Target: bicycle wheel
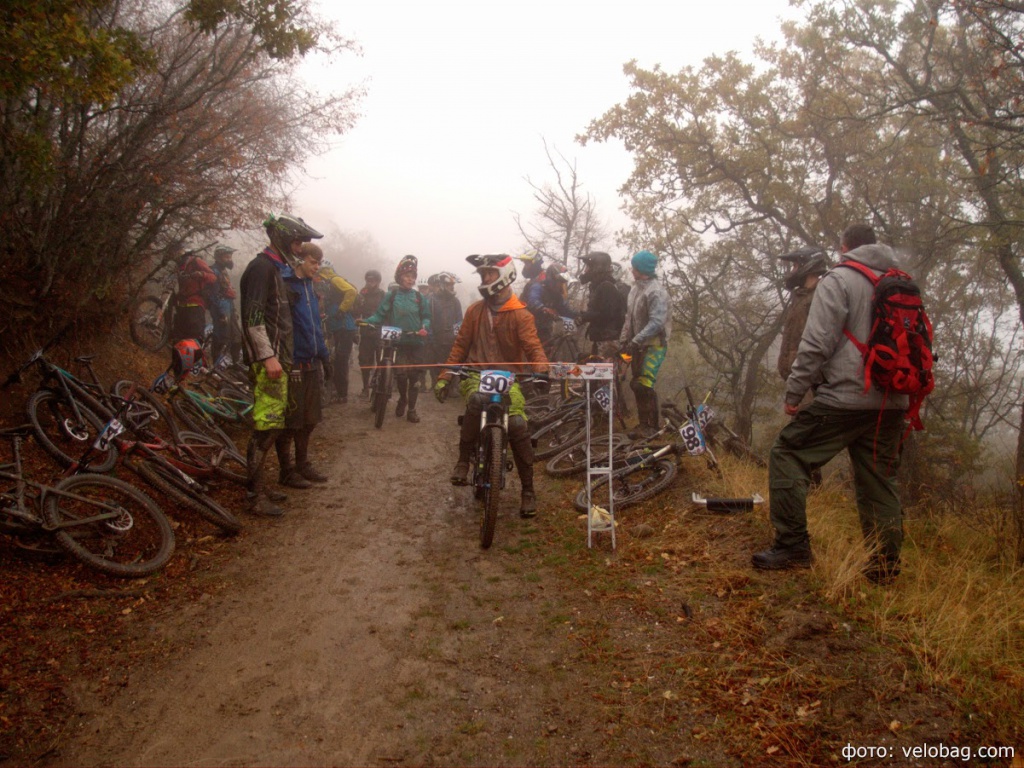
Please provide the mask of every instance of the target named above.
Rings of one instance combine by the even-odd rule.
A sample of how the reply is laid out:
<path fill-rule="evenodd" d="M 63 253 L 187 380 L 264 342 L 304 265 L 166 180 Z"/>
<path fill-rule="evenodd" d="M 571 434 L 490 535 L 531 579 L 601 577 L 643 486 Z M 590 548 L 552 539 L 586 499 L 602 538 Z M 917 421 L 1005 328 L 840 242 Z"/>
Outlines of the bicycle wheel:
<path fill-rule="evenodd" d="M 124 463 L 127 467 L 152 486 L 183 506 L 194 511 L 203 518 L 228 534 L 237 534 L 243 527 L 241 520 L 206 494 L 198 487 L 190 484 L 172 469 L 152 461 L 133 461 Z"/>
<path fill-rule="evenodd" d="M 481 548 L 487 549 L 491 546 L 495 530 L 498 510 L 500 503 L 503 476 L 502 455 L 502 431 L 498 428 L 492 427 L 484 430 L 480 437 L 483 442 L 485 460 L 484 467 L 484 487 L 480 533 Z"/>
<path fill-rule="evenodd" d="M 72 466 L 85 456 L 87 449 L 95 443 L 105 424 L 97 415 L 83 405 L 77 404 L 81 419 L 76 415 L 64 393 L 41 388 L 29 398 L 26 407 L 27 416 L 43 449 L 66 468 Z M 112 442 L 103 450 L 93 449 L 84 468 L 91 472 L 104 473 L 114 469 L 118 456 L 118 449 Z"/>
<path fill-rule="evenodd" d="M 614 471 L 611 477 L 613 497 L 616 511 L 653 497 L 667 488 L 674 480 L 678 472 L 678 465 L 674 458 L 661 458 L 649 464 L 630 466 Z M 591 480 L 591 499 L 598 503 L 607 497 L 607 492 L 602 488 L 608 481 L 608 476 L 600 476 Z M 575 507 L 581 511 L 587 511 L 587 490 L 585 485 L 575 497 Z"/>
<path fill-rule="evenodd" d="M 534 452 L 535 460 L 542 460 L 549 459 L 570 446 L 586 439 L 586 412 L 581 410 L 573 413 L 564 418 L 547 425 L 539 429 L 532 434 L 532 438 L 536 441 L 536 447 Z"/>
<path fill-rule="evenodd" d="M 172 400 L 172 410 L 176 418 L 180 420 L 179 433 L 182 429 L 201 434 L 212 440 L 219 442 L 232 452 L 239 454 L 239 450 L 230 436 L 217 424 L 215 420 L 187 395 L 182 394 Z"/>
<path fill-rule="evenodd" d="M 107 574 L 123 577 L 140 577 L 156 572 L 165 566 L 174 551 L 175 539 L 170 523 L 157 504 L 144 493 L 128 483 L 109 476 L 90 474 L 82 474 L 65 478 L 46 493 L 43 512 L 48 524 L 59 527 L 53 532 L 57 540 L 68 552 L 83 562 Z M 74 523 L 97 517 L 103 518 L 79 524 Z"/>
<path fill-rule="evenodd" d="M 169 333 L 169 325 L 162 309 L 162 301 L 159 297 L 148 296 L 137 301 L 133 306 L 130 313 L 130 335 L 135 343 L 148 351 L 157 352 L 167 344 Z"/>
<path fill-rule="evenodd" d="M 389 360 L 384 360 L 380 369 L 378 379 L 379 389 L 374 391 L 373 396 L 374 424 L 375 428 L 381 429 L 384 422 L 392 386 L 392 379 L 393 371 Z"/>
<path fill-rule="evenodd" d="M 545 466 L 545 471 L 551 476 L 567 476 L 585 471 L 587 466 L 586 442 L 581 441 L 566 448 L 550 459 Z M 591 445 L 591 465 L 602 465 L 607 463 L 609 439 L 606 435 L 592 439 Z M 627 436 L 617 433 L 611 437 L 612 452 L 615 452 L 631 442 Z"/>
<path fill-rule="evenodd" d="M 186 461 L 199 463 L 204 467 L 211 469 L 216 476 L 241 485 L 247 483 L 247 461 L 239 454 L 227 448 L 221 443 L 202 434 L 189 431 L 180 431 L 176 445 L 180 447 Z"/>

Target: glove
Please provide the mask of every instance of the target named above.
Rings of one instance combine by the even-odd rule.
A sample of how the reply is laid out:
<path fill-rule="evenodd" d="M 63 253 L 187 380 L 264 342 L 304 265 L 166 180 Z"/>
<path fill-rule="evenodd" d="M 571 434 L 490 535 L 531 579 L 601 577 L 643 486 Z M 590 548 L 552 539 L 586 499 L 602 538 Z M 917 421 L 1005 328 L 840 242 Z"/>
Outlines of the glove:
<path fill-rule="evenodd" d="M 636 355 L 639 351 L 639 347 L 634 341 L 629 341 L 621 347 L 619 351 L 621 355 L 626 355 L 632 357 Z"/>
<path fill-rule="evenodd" d="M 445 403 L 449 394 L 449 381 L 446 379 L 439 379 L 436 383 L 433 389 L 434 394 L 439 403 Z"/>
<path fill-rule="evenodd" d="M 329 360 L 322 360 L 321 363 L 322 363 L 323 377 L 324 382 L 328 382 L 331 380 L 333 372 L 333 367 Z"/>

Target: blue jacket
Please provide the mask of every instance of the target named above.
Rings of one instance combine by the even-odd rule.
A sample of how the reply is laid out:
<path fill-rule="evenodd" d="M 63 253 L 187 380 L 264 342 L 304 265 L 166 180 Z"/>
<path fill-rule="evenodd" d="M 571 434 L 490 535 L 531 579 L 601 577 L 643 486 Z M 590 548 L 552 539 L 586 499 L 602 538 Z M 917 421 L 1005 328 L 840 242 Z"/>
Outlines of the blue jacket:
<path fill-rule="evenodd" d="M 325 342 L 323 327 L 320 317 L 319 303 L 311 278 L 298 278 L 291 268 L 286 266 L 282 271 L 287 290 L 293 321 L 293 359 L 295 364 L 308 364 L 319 358 L 326 361 L 331 358 Z"/>

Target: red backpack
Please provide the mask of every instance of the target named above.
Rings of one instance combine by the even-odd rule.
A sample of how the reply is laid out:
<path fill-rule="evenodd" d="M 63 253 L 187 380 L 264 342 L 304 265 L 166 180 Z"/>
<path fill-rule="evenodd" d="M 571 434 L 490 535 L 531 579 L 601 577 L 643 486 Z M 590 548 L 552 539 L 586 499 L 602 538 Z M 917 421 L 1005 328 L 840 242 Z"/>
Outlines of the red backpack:
<path fill-rule="evenodd" d="M 883 393 L 904 394 L 909 396 L 907 419 L 915 431 L 924 429 L 919 413 L 923 400 L 934 388 L 932 341 L 933 337 L 932 325 L 925 311 L 919 288 L 910 275 L 897 269 L 890 269 L 879 277 L 870 267 L 853 260 L 846 260 L 839 265 L 854 269 L 870 280 L 874 287 L 872 301 L 872 327 L 866 343 L 856 339 L 847 328 L 844 333 L 863 355 L 865 370 L 865 393 L 872 385 Z"/>

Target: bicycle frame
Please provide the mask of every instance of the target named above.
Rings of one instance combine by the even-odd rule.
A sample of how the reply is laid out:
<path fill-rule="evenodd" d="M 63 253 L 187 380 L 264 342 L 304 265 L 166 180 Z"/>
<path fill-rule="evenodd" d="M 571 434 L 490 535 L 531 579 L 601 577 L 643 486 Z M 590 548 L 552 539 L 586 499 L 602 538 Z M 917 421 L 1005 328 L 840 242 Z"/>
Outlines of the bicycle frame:
<path fill-rule="evenodd" d="M 120 508 L 92 499 L 87 499 L 77 494 L 67 492 L 49 485 L 28 479 L 24 475 L 21 458 L 21 444 L 22 436 L 17 434 L 7 434 L 12 441 L 14 460 L 9 464 L 0 465 L 0 480 L 7 480 L 15 482 L 13 492 L 0 493 L 0 500 L 14 502 L 0 506 L 0 528 L 9 533 L 24 533 L 41 532 L 52 534 L 57 530 L 76 527 L 118 517 L 124 512 Z M 88 503 L 99 508 L 107 509 L 108 512 L 54 525 L 45 522 L 41 516 L 30 511 L 25 502 L 28 488 L 35 488 L 39 493 L 32 498 L 37 508 L 42 509 L 47 493 Z M 11 518 L 17 521 L 11 526 Z M 11 466 L 14 471 L 8 471 Z"/>

